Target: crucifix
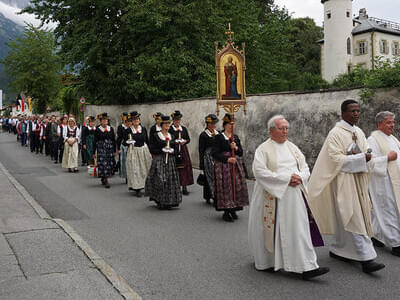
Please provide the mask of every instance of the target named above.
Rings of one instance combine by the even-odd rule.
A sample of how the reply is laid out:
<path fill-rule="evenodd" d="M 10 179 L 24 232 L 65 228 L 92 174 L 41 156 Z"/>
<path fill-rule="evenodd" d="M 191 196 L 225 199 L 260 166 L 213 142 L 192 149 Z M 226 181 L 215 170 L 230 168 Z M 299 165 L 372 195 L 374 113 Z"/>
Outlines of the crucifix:
<path fill-rule="evenodd" d="M 228 27 L 228 31 L 224 33 L 228 36 L 228 40 L 230 44 L 232 41 L 232 35 L 235 33 L 231 31 L 231 25 L 229 22 Z"/>

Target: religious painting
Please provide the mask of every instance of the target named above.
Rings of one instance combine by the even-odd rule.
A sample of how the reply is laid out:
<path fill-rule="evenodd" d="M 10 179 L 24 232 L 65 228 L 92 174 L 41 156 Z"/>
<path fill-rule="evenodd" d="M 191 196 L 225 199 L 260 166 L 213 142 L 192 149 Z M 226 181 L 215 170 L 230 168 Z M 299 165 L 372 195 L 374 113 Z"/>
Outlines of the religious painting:
<path fill-rule="evenodd" d="M 225 55 L 221 59 L 220 71 L 222 87 L 221 88 L 222 95 L 222 99 L 227 100 L 241 99 L 242 87 L 241 82 L 241 74 L 237 71 L 242 69 L 242 66 L 238 58 L 230 53 Z"/>

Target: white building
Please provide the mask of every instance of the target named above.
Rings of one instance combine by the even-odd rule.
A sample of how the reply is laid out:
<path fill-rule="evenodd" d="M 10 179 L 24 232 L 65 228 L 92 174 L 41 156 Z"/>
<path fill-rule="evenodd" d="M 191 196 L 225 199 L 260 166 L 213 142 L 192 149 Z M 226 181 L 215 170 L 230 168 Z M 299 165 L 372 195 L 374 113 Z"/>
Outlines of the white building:
<path fill-rule="evenodd" d="M 360 66 L 364 68 L 371 69 L 375 67 L 375 61 L 377 57 L 393 60 L 400 55 L 400 24 L 393 22 L 367 16 L 366 9 L 361 9 L 358 16 L 353 19 L 352 8 L 352 0 L 320 0 L 324 7 L 324 39 L 319 42 L 321 46 L 321 74 L 324 79 L 331 83 L 339 74 L 348 73 L 355 66 Z"/>

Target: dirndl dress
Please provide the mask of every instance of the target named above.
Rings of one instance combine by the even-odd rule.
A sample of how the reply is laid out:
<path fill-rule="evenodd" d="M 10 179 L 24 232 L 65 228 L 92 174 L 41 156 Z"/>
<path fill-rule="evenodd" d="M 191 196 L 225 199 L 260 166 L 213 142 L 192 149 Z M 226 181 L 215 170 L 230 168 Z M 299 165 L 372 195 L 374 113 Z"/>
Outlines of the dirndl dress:
<path fill-rule="evenodd" d="M 128 183 L 128 187 L 134 189 L 134 190 L 141 189 L 145 188 L 146 179 L 152 164 L 152 157 L 148 148 L 147 144 L 140 147 L 130 146 L 127 152 L 126 167 Z"/>
<path fill-rule="evenodd" d="M 180 155 L 182 160 L 183 166 L 183 168 L 178 168 L 179 174 L 180 185 L 182 186 L 186 186 L 193 185 L 194 183 L 193 172 L 192 165 L 187 145 L 181 145 Z"/>
<path fill-rule="evenodd" d="M 204 171 L 204 175 L 206 179 L 205 184 L 203 190 L 203 195 L 204 199 L 215 199 L 214 178 L 214 160 L 211 153 L 212 152 L 212 148 L 210 147 L 205 150 L 204 157 Z"/>
<path fill-rule="evenodd" d="M 127 171 L 126 167 L 127 157 L 128 146 L 121 145 L 120 150 L 120 161 L 119 176 L 124 179 L 127 178 Z"/>
<path fill-rule="evenodd" d="M 96 145 L 97 151 L 98 176 L 99 177 L 109 177 L 113 175 L 113 170 L 115 162 L 114 157 L 113 150 L 114 152 L 114 146 L 113 142 L 109 139 L 105 139 L 103 140 L 99 140 Z"/>
<path fill-rule="evenodd" d="M 245 173 L 242 160 L 238 157 L 236 157 L 237 161 L 236 164 L 226 163 L 216 160 L 214 165 L 215 185 L 215 189 L 216 201 L 214 201 L 215 206 L 217 211 L 224 210 L 242 210 L 245 205 L 246 207 L 249 203 L 248 196 L 248 190 L 246 180 Z M 233 165 L 235 168 L 235 182 L 236 196 L 234 201 L 233 197 L 233 178 L 232 173 Z M 227 157 L 231 156 L 231 152 L 224 152 L 223 155 Z"/>
<path fill-rule="evenodd" d="M 149 196 L 151 201 L 155 201 L 159 207 L 169 208 L 170 207 L 177 207 L 182 201 L 182 195 L 180 187 L 178 171 L 177 170 L 174 155 L 168 155 L 168 161 L 166 164 L 165 154 L 156 154 L 153 158 L 150 170 L 145 183 L 145 195 Z"/>

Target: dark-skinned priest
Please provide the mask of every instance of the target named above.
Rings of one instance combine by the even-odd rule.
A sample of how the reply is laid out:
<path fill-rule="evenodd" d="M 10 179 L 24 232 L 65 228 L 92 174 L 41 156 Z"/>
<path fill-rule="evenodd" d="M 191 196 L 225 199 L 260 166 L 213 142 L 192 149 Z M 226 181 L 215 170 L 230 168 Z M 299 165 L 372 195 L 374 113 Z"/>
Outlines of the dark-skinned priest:
<path fill-rule="evenodd" d="M 330 270 L 325 267 L 318 267 L 317 258 L 314 246 L 323 246 L 323 241 L 316 223 L 307 204 L 307 184 L 310 172 L 304 156 L 298 147 L 288 140 L 289 124 L 283 116 L 278 115 L 271 118 L 268 123 L 270 138 L 259 146 L 256 150 L 253 165 L 253 172 L 256 180 L 249 210 L 249 223 L 248 232 L 250 247 L 254 257 L 256 269 L 262 271 L 277 271 L 282 269 L 288 272 L 301 273 L 304 281 L 326 273 Z"/>
<path fill-rule="evenodd" d="M 322 233 L 333 236 L 332 242 L 330 246 L 330 257 L 344 261 L 353 261 L 360 262 L 364 273 L 371 273 L 383 269 L 385 265 L 374 261 L 377 255 L 371 240 L 372 233 L 371 216 L 371 204 L 368 192 L 369 175 L 368 170 L 368 162 L 374 163 L 369 149 L 365 135 L 361 129 L 356 126 L 360 116 L 360 106 L 356 100 L 345 100 L 341 106 L 341 113 L 342 119 L 329 133 L 317 158 L 309 183 L 309 193 L 310 207 Z"/>

